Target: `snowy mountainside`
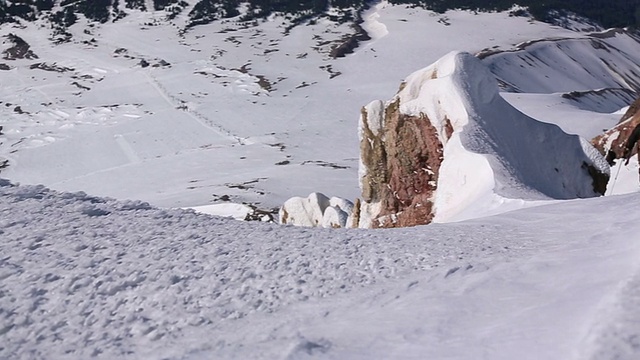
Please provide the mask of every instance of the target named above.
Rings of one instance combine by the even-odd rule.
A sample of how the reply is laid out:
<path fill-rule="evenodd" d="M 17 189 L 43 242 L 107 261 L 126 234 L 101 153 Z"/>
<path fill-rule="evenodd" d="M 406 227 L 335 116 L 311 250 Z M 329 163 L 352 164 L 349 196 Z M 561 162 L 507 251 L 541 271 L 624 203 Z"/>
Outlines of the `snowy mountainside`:
<path fill-rule="evenodd" d="M 639 37 L 637 32 L 612 29 L 570 38 L 541 38 L 524 42 L 507 51 L 486 49 L 478 55 L 489 68 L 498 80 L 505 99 L 529 115 L 541 121 L 557 124 L 566 132 L 579 135 L 589 140 L 615 125 L 620 119 L 619 114 L 613 114 L 618 110 L 632 103 L 638 96 L 640 80 L 640 71 L 637 66 L 640 61 Z"/>
<path fill-rule="evenodd" d="M 639 353 L 632 340 L 638 336 L 637 311 L 631 304 L 637 299 L 640 246 L 635 240 L 640 229 L 637 212 L 638 194 L 574 201 L 538 207 L 475 221 L 390 230 L 330 230 L 247 223 L 195 214 L 191 211 L 158 209 L 141 202 L 106 199 L 79 193 L 59 193 L 40 186 L 15 186 L 0 180 L 0 280 L 0 358 L 152 358 L 183 359 L 218 358 L 297 359 L 312 356 L 322 358 L 417 358 L 494 359 L 523 358 L 634 359 Z"/>
<path fill-rule="evenodd" d="M 517 45 L 514 49 L 507 51 L 496 51 L 488 49 L 479 54 L 499 80 L 504 90 L 512 92 L 537 93 L 551 93 L 608 89 L 612 90 L 625 89 L 637 92 L 640 88 L 640 70 L 636 69 L 640 55 L 640 36 L 637 32 L 612 29 L 606 31 L 588 34 L 575 38 L 543 39 L 528 41 Z"/>
<path fill-rule="evenodd" d="M 362 27 L 372 40 L 361 42 L 353 54 L 333 59 L 331 52 L 356 33 L 352 25 L 322 17 L 292 27 L 292 20 L 280 15 L 245 23 L 236 17 L 184 30 L 190 18 L 184 12 L 167 21 L 165 12 L 128 10 L 129 15 L 115 22 L 97 23 L 81 18 L 66 30 L 72 35 L 69 42 L 57 43 L 45 23 L 36 21 L 0 25 L 3 56 L 16 45 L 8 34 L 22 38 L 36 58 L 0 59 L 0 113 L 4 129 L 0 139 L 0 161 L 9 160 L 1 175 L 22 183 L 45 184 L 59 190 L 81 190 L 104 196 L 144 200 L 160 206 L 195 206 L 226 202 L 250 203 L 266 209 L 278 206 L 291 196 L 303 196 L 316 191 L 349 199 L 358 197 L 357 169 L 358 165 L 357 117 L 360 107 L 374 99 L 391 98 L 403 76 L 433 62 L 450 51 L 461 50 L 478 53 L 485 49 L 508 51 L 531 39 L 562 38 L 583 38 L 587 35 L 504 13 L 478 13 L 450 10 L 444 14 L 381 2 L 362 13 Z M 616 123 L 613 117 L 599 112 L 622 104 L 618 97 L 595 94 L 586 113 L 599 117 L 589 125 L 589 131 Z M 553 117 L 554 111 L 543 110 L 554 105 L 560 93 L 536 110 L 535 119 Z M 566 120 L 575 117 L 576 104 L 566 98 Z M 638 44 L 627 40 L 618 50 L 633 54 Z M 519 64 L 515 61 L 497 69 L 508 73 Z M 522 76 L 536 77 L 531 71 Z M 583 66 L 577 57 L 575 67 Z"/>

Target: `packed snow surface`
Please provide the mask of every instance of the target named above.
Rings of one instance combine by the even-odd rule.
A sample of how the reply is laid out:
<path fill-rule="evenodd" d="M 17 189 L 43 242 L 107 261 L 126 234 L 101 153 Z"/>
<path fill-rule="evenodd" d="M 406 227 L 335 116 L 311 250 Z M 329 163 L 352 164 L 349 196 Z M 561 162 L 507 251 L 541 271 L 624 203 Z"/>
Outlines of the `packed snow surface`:
<path fill-rule="evenodd" d="M 558 203 L 468 222 L 391 230 L 337 230 L 285 227 L 213 217 L 189 211 L 152 208 L 147 203 L 99 198 L 82 193 L 59 193 L 40 186 L 15 186 L 4 180 L 0 181 L 0 358 L 62 359 L 111 358 L 206 359 L 210 358 L 297 359 L 312 357 L 331 359 L 411 358 L 464 359 L 636 359 L 640 354 L 634 340 L 639 336 L 637 304 L 640 296 L 639 194 Z"/>

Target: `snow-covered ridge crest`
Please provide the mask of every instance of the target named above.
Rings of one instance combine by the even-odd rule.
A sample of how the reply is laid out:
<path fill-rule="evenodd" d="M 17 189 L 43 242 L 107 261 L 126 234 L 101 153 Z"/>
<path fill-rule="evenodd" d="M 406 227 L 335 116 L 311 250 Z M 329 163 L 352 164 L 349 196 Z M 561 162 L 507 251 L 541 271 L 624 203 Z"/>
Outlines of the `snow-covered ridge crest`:
<path fill-rule="evenodd" d="M 619 95 L 629 97 L 619 93 L 623 90 L 637 92 L 640 88 L 640 79 L 637 73 L 637 64 L 640 59 L 639 45 L 640 39 L 636 31 L 628 29 L 610 29 L 605 31 L 592 33 L 576 37 L 549 37 L 525 41 L 508 50 L 487 48 L 476 54 L 499 80 L 502 90 L 511 92 L 536 93 L 549 93 L 583 91 L 602 89 L 615 90 Z M 636 97 L 634 93 L 629 99 L 625 100 L 626 105 Z"/>
<path fill-rule="evenodd" d="M 447 113 L 452 113 L 456 116 L 447 120 L 453 121 L 454 128 L 461 127 L 467 124 L 469 115 L 466 110 L 472 109 L 474 105 L 472 99 L 488 105 L 498 94 L 498 85 L 491 73 L 478 61 L 471 54 L 460 52 L 451 52 L 440 59 L 435 63 L 424 69 L 415 72 L 407 77 L 396 98 L 400 100 L 400 111 L 407 115 L 418 116 L 425 111 L 435 110 L 431 114 L 427 112 L 426 115 L 433 115 L 433 121 L 438 123 L 433 125 L 442 130 L 446 124 L 442 121 Z M 431 92 L 435 86 L 441 90 L 437 97 Z M 430 106 L 425 107 L 425 102 L 431 102 Z M 449 137 L 445 136 L 441 138 L 446 141 Z M 445 131 L 439 131 L 440 135 Z"/>
<path fill-rule="evenodd" d="M 433 64 L 408 76 L 397 95 L 385 104 L 376 101 L 363 108 L 360 125 L 362 206 L 360 227 L 408 226 L 438 221 L 451 221 L 499 212 L 523 206 L 532 201 L 591 197 L 604 193 L 609 173 L 608 164 L 578 136 L 566 134 L 555 125 L 544 124 L 521 113 L 499 96 L 497 81 L 480 60 L 468 53 L 451 52 Z"/>

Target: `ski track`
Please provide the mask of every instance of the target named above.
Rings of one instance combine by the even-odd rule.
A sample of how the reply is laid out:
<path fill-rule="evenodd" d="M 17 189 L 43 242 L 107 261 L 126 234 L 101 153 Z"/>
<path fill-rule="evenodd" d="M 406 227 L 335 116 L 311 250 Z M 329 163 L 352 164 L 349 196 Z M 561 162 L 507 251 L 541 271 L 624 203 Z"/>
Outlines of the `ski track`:
<path fill-rule="evenodd" d="M 243 139 L 219 125 L 215 124 L 214 122 L 199 114 L 194 114 L 190 109 L 185 109 L 184 112 L 194 120 L 206 128 L 210 129 L 221 137 L 228 139 L 243 145 Z M 159 82 L 159 81 L 147 73 L 144 73 L 149 83 L 158 93 L 172 108 L 176 109 L 184 104 L 176 104 L 181 101 L 168 93 L 164 87 Z"/>
<path fill-rule="evenodd" d="M 116 142 L 123 152 L 131 164 L 136 164 L 141 162 L 141 160 L 135 151 L 127 140 L 124 135 L 120 134 L 116 134 L 114 137 Z"/>

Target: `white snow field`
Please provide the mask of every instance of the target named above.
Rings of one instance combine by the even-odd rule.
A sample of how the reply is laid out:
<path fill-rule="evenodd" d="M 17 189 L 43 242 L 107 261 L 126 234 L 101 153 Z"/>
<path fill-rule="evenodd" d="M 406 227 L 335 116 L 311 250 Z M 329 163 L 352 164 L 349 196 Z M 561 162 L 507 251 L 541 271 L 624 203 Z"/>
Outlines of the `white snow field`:
<path fill-rule="evenodd" d="M 391 230 L 325 229 L 292 227 L 242 222 L 179 210 L 158 209 L 137 201 L 119 201 L 75 193 L 59 193 L 40 186 L 15 186 L 4 180 L 0 181 L 0 359 L 272 359 L 637 359 L 640 355 L 637 305 L 640 300 L 640 216 L 637 212 L 640 194 L 561 202 L 472 221 Z"/>
<path fill-rule="evenodd" d="M 330 50 L 346 36 L 355 33 L 349 24 L 340 25 L 325 18 L 290 28 L 291 22 L 280 15 L 255 23 L 242 23 L 232 19 L 184 30 L 189 8 L 172 21 L 165 20 L 166 13 L 129 10 L 129 16 L 112 23 L 88 24 L 82 19 L 68 30 L 74 35 L 70 42 L 53 44 L 50 28 L 37 22 L 0 25 L 1 51 L 13 45 L 6 36 L 11 33 L 24 39 L 38 59 L 0 60 L 10 70 L 0 70 L 0 119 L 4 135 L 0 135 L 0 160 L 9 159 L 9 167 L 2 170 L 2 176 L 23 184 L 42 184 L 58 190 L 79 191 L 122 199 L 139 199 L 162 207 L 192 207 L 223 203 L 249 203 L 267 210 L 281 205 L 287 198 L 319 192 L 352 200 L 359 196 L 357 123 L 360 108 L 374 99 L 390 99 L 405 76 L 432 63 L 450 51 L 495 54 L 482 59 L 499 79 L 504 91 L 523 91 L 503 96 L 538 120 L 559 123 L 566 132 L 589 136 L 615 124 L 620 116 L 609 114 L 633 101 L 632 87 L 639 83 L 640 44 L 632 35 L 622 32 L 587 33 L 565 29 L 503 13 L 477 13 L 453 10 L 443 14 L 380 2 L 363 14 L 363 28 L 373 37 L 344 58 L 331 59 Z M 561 97 L 565 92 L 602 90 L 573 100 Z M 559 65 L 546 63 L 543 56 L 551 56 Z M 150 65 L 142 68 L 142 59 Z"/>

